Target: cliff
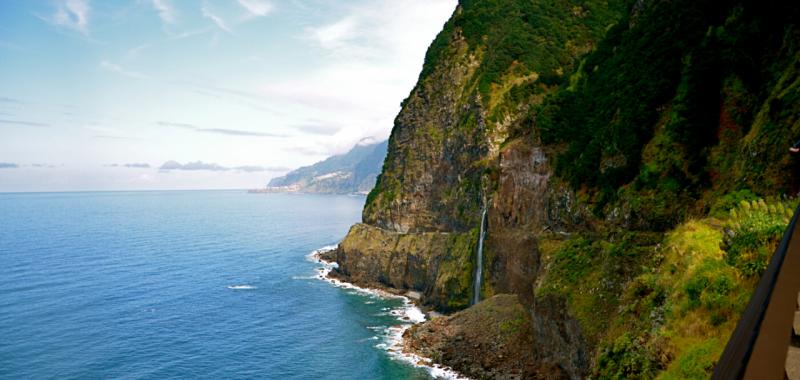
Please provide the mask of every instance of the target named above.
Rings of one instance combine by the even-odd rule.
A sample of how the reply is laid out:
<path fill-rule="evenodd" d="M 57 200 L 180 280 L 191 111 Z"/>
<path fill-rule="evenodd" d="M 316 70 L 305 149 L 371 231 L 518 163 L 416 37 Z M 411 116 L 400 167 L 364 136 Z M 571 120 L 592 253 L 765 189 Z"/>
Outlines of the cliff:
<path fill-rule="evenodd" d="M 387 140 L 372 144 L 358 144 L 346 153 L 332 156 L 322 161 L 309 166 L 299 168 L 290 172 L 283 176 L 271 179 L 265 191 L 314 193 L 333 194 L 353 194 L 357 193 L 366 194 L 374 187 L 375 181 L 380 172 L 387 148 Z"/>
<path fill-rule="evenodd" d="M 410 346 L 475 377 L 645 377 L 683 378 L 708 376 L 781 232 L 798 186 L 797 164 L 786 152 L 800 132 L 800 6 L 784 3 L 766 6 L 750 1 L 641 0 L 637 1 L 462 1 L 429 49 L 420 77 L 396 118 L 381 176 L 366 201 L 362 223 L 353 227 L 338 248 L 339 275 L 361 284 L 378 284 L 423 292 L 422 302 L 453 315 L 410 331 Z M 482 303 L 470 308 L 482 209 L 489 213 L 479 298 L 526 311 L 511 353 L 492 361 L 488 345 L 453 352 L 460 344 L 452 334 L 488 312 Z M 486 322 L 498 326 L 516 323 L 514 313 L 499 312 Z"/>

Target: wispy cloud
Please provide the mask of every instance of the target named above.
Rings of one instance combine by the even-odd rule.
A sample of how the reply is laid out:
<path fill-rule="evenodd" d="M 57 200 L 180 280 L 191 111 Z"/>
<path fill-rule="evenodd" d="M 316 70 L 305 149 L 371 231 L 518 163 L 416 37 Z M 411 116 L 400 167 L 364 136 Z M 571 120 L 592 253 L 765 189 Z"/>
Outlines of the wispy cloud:
<path fill-rule="evenodd" d="M 0 96 L 0 102 L 11 103 L 19 104 L 24 102 L 23 101 L 18 99 L 8 97 Z"/>
<path fill-rule="evenodd" d="M 260 132 L 220 128 L 203 128 L 192 124 L 176 122 L 159 121 L 155 124 L 162 126 L 186 129 L 198 132 L 220 134 L 234 136 L 268 137 L 287 137 L 286 135 L 280 134 Z"/>
<path fill-rule="evenodd" d="M 288 151 L 295 155 L 299 154 L 300 155 L 313 157 L 328 156 L 333 154 L 340 153 L 336 151 L 334 146 L 327 145 L 311 142 L 307 142 L 302 145 L 296 145 L 288 147 L 287 150 Z"/>
<path fill-rule="evenodd" d="M 168 0 L 152 0 L 152 4 L 159 16 L 161 20 L 165 23 L 170 24 L 175 23 L 176 19 L 176 15 L 174 9 Z"/>
<path fill-rule="evenodd" d="M 85 35 L 88 35 L 89 18 L 90 8 L 89 4 L 87 0 L 61 0 L 58 4 L 57 8 L 54 14 L 49 17 L 41 17 L 46 21 L 50 22 L 51 24 L 75 30 Z"/>
<path fill-rule="evenodd" d="M 265 16 L 271 12 L 275 8 L 271 2 L 260 0 L 238 0 L 239 5 L 241 5 L 248 13 L 250 17 L 261 17 Z"/>
<path fill-rule="evenodd" d="M 21 125 L 25 126 L 42 127 L 50 127 L 50 125 L 45 123 L 29 121 L 19 120 L 14 120 L 0 119 L 0 124 Z"/>
<path fill-rule="evenodd" d="M 141 141 L 141 138 L 126 136 L 125 130 L 120 128 L 113 128 L 104 126 L 106 123 L 93 122 L 91 121 L 86 123 L 82 128 L 93 133 L 92 138 L 96 139 L 128 141 Z"/>
<path fill-rule="evenodd" d="M 309 133 L 311 134 L 326 135 L 328 136 L 333 135 L 343 128 L 342 126 L 336 123 L 327 122 L 322 120 L 318 120 L 312 119 L 313 120 L 308 120 L 303 123 L 293 125 L 292 127 L 303 132 Z"/>
<path fill-rule="evenodd" d="M 151 168 L 150 164 L 144 163 L 128 163 L 124 164 L 112 164 L 107 166 L 113 167 L 134 168 Z"/>
<path fill-rule="evenodd" d="M 204 34 L 216 29 L 212 26 L 208 26 L 203 28 L 195 30 L 185 31 L 177 34 L 171 33 L 167 31 L 171 36 L 167 39 L 173 41 L 180 40 Z"/>
<path fill-rule="evenodd" d="M 174 170 L 191 171 L 230 171 L 253 172 L 282 172 L 290 170 L 290 168 L 275 166 L 260 166 L 250 165 L 231 167 L 222 166 L 216 163 L 206 163 L 201 161 L 189 162 L 185 164 L 182 164 L 176 161 L 167 161 L 159 167 L 159 170 L 165 172 Z"/>
<path fill-rule="evenodd" d="M 180 128 L 195 130 L 199 129 L 200 128 L 192 124 L 176 122 L 159 121 L 155 123 L 160 126 L 164 126 Z"/>
<path fill-rule="evenodd" d="M 94 135 L 93 138 L 98 139 L 115 140 L 134 141 L 138 141 L 142 140 L 142 139 L 131 137 L 120 136 L 112 135 Z"/>
<path fill-rule="evenodd" d="M 181 164 L 176 161 L 167 161 L 158 168 L 163 171 L 178 170 L 196 171 L 196 170 L 219 171 L 230 170 L 215 163 L 205 163 L 201 161 L 190 162 L 185 164 Z"/>
<path fill-rule="evenodd" d="M 359 18 L 352 14 L 351 16 L 330 24 L 307 29 L 308 36 L 323 48 L 328 49 L 337 49 L 347 47 L 348 42 L 357 37 Z"/>
<path fill-rule="evenodd" d="M 223 99 L 230 100 L 253 109 L 277 115 L 286 113 L 274 107 L 268 106 L 269 97 L 259 92 L 253 92 L 232 88 L 228 88 L 212 85 L 205 83 L 201 83 L 182 81 L 173 81 L 169 83 L 171 84 L 189 89 L 195 93 L 207 96 Z"/>
<path fill-rule="evenodd" d="M 359 141 L 355 144 L 360 146 L 373 145 L 379 143 L 381 140 L 373 136 L 368 136 L 359 140 Z"/>
<path fill-rule="evenodd" d="M 245 172 L 283 172 L 291 170 L 291 168 L 280 166 L 270 166 L 266 167 L 262 166 L 239 166 L 232 169 Z"/>
<path fill-rule="evenodd" d="M 142 44 L 130 49 L 126 52 L 125 57 L 127 59 L 132 59 L 138 57 L 141 52 L 151 47 L 153 45 L 145 43 L 147 44 Z"/>
<path fill-rule="evenodd" d="M 344 152 L 361 138 L 367 136 L 386 137 L 389 133 L 401 101 L 413 87 L 424 59 L 425 50 L 457 5 L 457 0 L 375 0 L 368 2 L 349 3 L 343 7 L 345 12 L 335 19 L 326 18 L 324 22 L 305 29 L 302 40 L 323 55 L 322 63 L 302 75 L 267 81 L 260 87 L 261 94 L 275 104 L 326 120 L 334 120 L 343 127 L 332 134 L 326 133 L 320 125 L 305 125 L 301 122 L 291 123 L 310 134 L 316 129 L 322 133 L 313 138 L 316 144 L 334 146 L 334 153 Z"/>
<path fill-rule="evenodd" d="M 235 17 L 229 13 L 224 13 L 225 17 L 221 16 L 218 10 L 213 9 L 211 5 L 207 2 L 203 3 L 200 10 L 203 17 L 209 19 L 218 29 L 230 34 L 234 34 L 234 27 L 240 23 L 245 22 L 254 18 L 266 16 L 272 12 L 274 8 L 273 2 L 266 0 L 237 0 L 238 4 L 246 11 L 244 16 Z M 219 40 L 219 35 L 214 35 L 211 41 L 212 46 L 216 45 Z"/>
<path fill-rule="evenodd" d="M 232 31 L 227 25 L 223 19 L 211 11 L 207 4 L 205 4 L 201 7 L 201 11 L 204 17 L 209 19 L 219 28 L 228 33 L 232 34 Z"/>
<path fill-rule="evenodd" d="M 133 71 L 127 70 L 120 66 L 112 63 L 106 60 L 102 60 L 100 64 L 101 67 L 106 70 L 112 72 L 129 77 L 139 79 L 147 79 L 148 77 L 144 74 Z"/>
<path fill-rule="evenodd" d="M 15 163 L 1 162 L 0 163 L 0 169 L 11 169 L 18 168 L 19 166 L 19 165 Z"/>
<path fill-rule="evenodd" d="M 267 137 L 285 137 L 284 135 L 265 133 L 247 131 L 237 130 L 218 128 L 204 128 L 197 131 L 204 132 L 222 134 L 226 135 L 239 136 Z"/>

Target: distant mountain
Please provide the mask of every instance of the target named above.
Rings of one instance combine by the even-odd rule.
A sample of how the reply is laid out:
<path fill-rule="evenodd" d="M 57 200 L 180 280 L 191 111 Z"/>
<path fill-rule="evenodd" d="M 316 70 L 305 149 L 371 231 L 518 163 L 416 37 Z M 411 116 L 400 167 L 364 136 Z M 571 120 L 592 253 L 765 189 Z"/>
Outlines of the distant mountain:
<path fill-rule="evenodd" d="M 294 170 L 281 177 L 270 180 L 266 192 L 293 192 L 339 194 L 361 193 L 366 194 L 374 187 L 376 178 L 381 171 L 383 163 L 387 150 L 387 140 L 378 143 L 365 145 L 358 144 L 345 154 L 335 155 L 315 164 Z"/>

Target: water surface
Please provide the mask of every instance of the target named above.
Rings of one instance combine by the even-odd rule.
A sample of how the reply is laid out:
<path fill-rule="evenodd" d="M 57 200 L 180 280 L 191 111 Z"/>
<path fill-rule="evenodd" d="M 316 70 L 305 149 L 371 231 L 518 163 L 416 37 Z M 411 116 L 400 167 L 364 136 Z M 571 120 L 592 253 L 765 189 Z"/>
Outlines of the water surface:
<path fill-rule="evenodd" d="M 239 191 L 179 191 L 171 192 L 120 192 L 0 194 L 0 378 L 163 379 L 207 378 L 330 379 L 428 379 L 426 372 L 390 358 L 381 347 L 386 328 L 399 322 L 387 312 L 400 306 L 400 301 L 371 298 L 313 279 L 315 265 L 305 258 L 310 251 L 337 242 L 359 218 L 364 197 L 275 194 L 249 194 Z"/>

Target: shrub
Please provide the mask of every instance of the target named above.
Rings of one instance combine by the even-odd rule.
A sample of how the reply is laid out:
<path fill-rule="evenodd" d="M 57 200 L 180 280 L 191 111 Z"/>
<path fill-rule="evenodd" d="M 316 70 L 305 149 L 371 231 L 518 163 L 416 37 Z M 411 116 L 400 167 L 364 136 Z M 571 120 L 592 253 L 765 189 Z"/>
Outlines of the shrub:
<path fill-rule="evenodd" d="M 753 277 L 760 276 L 766 268 L 771 255 L 777 247 L 789 221 L 789 216 L 795 202 L 771 201 L 769 205 L 763 198 L 756 200 L 742 200 L 736 208 L 730 210 L 730 218 L 725 227 L 725 232 L 721 247 L 725 252 L 725 261 L 730 265 L 736 268 L 746 277 Z"/>
<path fill-rule="evenodd" d="M 650 356 L 644 344 L 644 339 L 637 338 L 627 333 L 620 335 L 613 343 L 606 345 L 600 349 L 601 353 L 599 357 L 596 372 L 593 377 L 605 379 L 623 379 L 634 378 L 641 379 L 654 377 L 656 368 L 652 364 L 654 361 Z"/>

